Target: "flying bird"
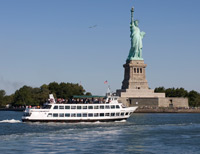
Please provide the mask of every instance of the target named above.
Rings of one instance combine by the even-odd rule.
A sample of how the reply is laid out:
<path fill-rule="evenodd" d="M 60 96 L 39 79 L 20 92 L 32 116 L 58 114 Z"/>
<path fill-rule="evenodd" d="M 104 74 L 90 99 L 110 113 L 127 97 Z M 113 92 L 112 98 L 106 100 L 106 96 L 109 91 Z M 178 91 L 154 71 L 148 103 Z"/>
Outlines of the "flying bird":
<path fill-rule="evenodd" d="M 94 28 L 98 26 L 96 25 L 94 25 L 89 27 L 87 28 Z"/>

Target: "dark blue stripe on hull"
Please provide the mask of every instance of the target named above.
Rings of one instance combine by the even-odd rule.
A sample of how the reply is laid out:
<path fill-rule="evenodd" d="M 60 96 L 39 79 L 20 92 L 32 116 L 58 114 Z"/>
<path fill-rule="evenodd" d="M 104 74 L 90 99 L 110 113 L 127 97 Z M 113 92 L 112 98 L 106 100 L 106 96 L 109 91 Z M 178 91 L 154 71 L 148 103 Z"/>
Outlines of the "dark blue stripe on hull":
<path fill-rule="evenodd" d="M 127 118 L 122 118 L 118 119 L 106 119 L 92 120 L 36 120 L 32 119 L 34 120 L 22 119 L 22 122 L 56 122 L 67 123 L 71 123 L 86 122 L 98 122 L 96 121 L 103 122 L 111 122 L 116 121 L 127 120 Z"/>

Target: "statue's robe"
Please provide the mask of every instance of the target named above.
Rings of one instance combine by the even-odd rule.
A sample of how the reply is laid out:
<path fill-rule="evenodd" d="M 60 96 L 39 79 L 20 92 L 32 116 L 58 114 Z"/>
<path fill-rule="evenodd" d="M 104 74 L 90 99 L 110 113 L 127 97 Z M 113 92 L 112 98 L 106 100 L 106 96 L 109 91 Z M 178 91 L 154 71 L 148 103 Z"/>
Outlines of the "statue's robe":
<path fill-rule="evenodd" d="M 131 24 L 131 48 L 129 54 L 128 59 L 131 60 L 135 58 L 137 59 L 138 58 L 142 58 L 142 49 L 143 47 L 142 40 L 145 34 L 145 32 L 140 32 L 140 31 L 139 27 L 138 27 L 133 24 L 132 26 Z"/>

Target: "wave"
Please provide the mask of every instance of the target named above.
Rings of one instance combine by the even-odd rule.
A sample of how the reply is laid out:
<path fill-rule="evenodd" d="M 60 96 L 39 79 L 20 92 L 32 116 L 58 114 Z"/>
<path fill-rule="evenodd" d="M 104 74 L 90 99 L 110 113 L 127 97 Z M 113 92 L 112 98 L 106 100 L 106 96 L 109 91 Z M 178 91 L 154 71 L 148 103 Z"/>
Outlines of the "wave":
<path fill-rule="evenodd" d="M 119 121 L 114 121 L 117 122 L 126 122 L 126 120 L 121 120 Z"/>
<path fill-rule="evenodd" d="M 102 123 L 99 121 L 95 121 L 97 122 L 93 122 L 97 124 Z"/>
<path fill-rule="evenodd" d="M 10 120 L 6 119 L 8 120 L 4 120 L 0 121 L 0 123 L 21 123 L 21 121 L 19 120 L 12 119 Z"/>

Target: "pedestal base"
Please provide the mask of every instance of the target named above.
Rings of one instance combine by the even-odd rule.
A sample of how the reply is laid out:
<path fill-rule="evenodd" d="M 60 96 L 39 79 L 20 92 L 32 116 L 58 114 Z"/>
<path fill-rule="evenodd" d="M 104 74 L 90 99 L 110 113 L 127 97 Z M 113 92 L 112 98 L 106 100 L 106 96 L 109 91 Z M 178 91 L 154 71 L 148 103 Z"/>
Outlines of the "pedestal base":
<path fill-rule="evenodd" d="M 123 65 L 125 71 L 124 74 L 124 79 L 122 83 L 122 88 L 120 89 L 149 89 L 147 79 L 146 81 L 145 69 L 147 65 L 146 64 L 145 65 L 143 60 L 130 60 L 132 61 L 127 61 L 126 64 Z"/>
<path fill-rule="evenodd" d="M 154 90 L 150 89 L 119 89 L 121 90 L 117 90 L 117 92 L 116 92 L 118 96 L 122 97 L 131 98 L 159 98 L 157 97 L 161 98 L 165 98 L 165 93 L 154 93 Z"/>

